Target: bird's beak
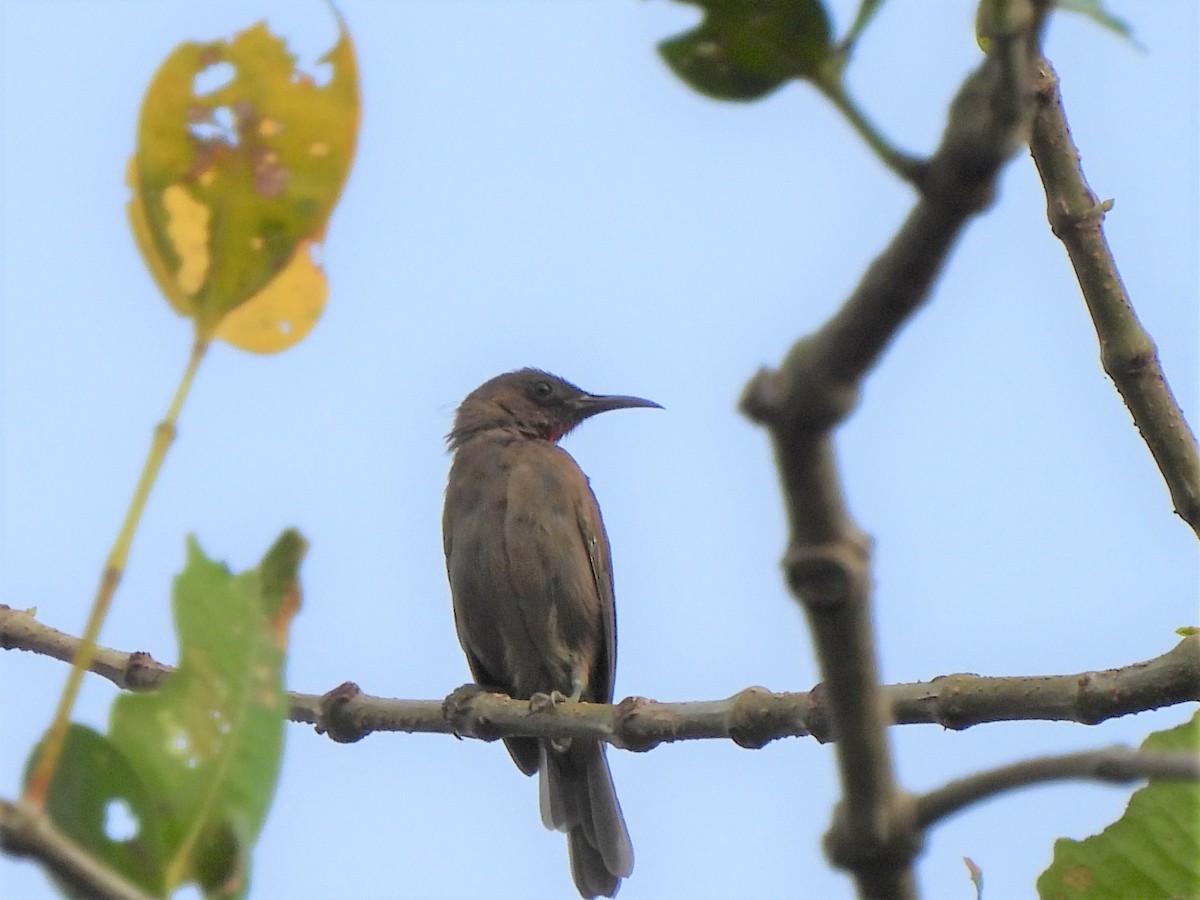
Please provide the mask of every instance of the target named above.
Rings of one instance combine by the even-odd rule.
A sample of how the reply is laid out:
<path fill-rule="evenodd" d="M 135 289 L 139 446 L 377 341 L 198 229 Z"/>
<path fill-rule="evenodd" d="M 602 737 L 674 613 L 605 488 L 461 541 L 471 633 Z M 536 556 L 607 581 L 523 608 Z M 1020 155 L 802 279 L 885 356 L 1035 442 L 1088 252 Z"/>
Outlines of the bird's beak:
<path fill-rule="evenodd" d="M 580 421 L 596 414 L 612 410 L 628 408 L 664 408 L 659 404 L 653 401 L 641 398 L 621 395 L 598 395 L 584 394 L 573 401 L 572 405 Z"/>

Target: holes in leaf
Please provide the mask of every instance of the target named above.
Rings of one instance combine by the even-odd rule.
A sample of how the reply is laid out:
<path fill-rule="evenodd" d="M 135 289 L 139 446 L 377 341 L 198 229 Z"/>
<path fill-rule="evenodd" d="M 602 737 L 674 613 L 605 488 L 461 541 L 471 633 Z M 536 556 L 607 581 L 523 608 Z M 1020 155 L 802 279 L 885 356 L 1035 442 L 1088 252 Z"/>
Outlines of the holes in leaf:
<path fill-rule="evenodd" d="M 127 802 L 123 799 L 117 798 L 109 801 L 105 808 L 104 834 L 112 842 L 124 842 L 129 841 L 136 837 L 140 828 L 140 822 Z"/>
<path fill-rule="evenodd" d="M 295 69 L 291 76 L 294 83 L 311 83 L 319 87 L 329 84 L 334 74 L 333 65 L 322 59 L 339 40 L 339 30 L 336 18 L 332 16 L 319 4 L 283 4 L 280 10 L 271 14 L 269 21 L 271 32 L 286 41 L 288 51 L 295 58 Z"/>
<path fill-rule="evenodd" d="M 224 143 L 235 148 L 239 141 L 236 116 L 229 106 L 221 106 L 211 110 L 201 108 L 193 112 L 193 120 L 189 125 L 189 133 L 198 140 L 215 143 Z"/>
<path fill-rule="evenodd" d="M 197 73 L 193 81 L 193 94 L 198 97 L 215 92 L 229 84 L 234 78 L 236 74 L 236 68 L 228 62 L 215 62 Z"/>
<path fill-rule="evenodd" d="M 298 67 L 291 80 L 296 83 L 310 83 L 319 88 L 324 87 L 333 79 L 334 69 L 332 63 L 319 63 L 302 70 Z"/>

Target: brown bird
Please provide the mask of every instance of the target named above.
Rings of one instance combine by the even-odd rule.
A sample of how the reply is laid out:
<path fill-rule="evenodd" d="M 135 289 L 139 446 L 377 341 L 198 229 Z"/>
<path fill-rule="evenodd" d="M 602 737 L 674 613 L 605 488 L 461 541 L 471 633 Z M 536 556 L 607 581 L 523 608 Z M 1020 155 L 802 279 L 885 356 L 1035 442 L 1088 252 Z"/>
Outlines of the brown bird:
<path fill-rule="evenodd" d="M 444 506 L 443 537 L 457 633 L 476 683 L 520 699 L 544 698 L 611 702 L 616 658 L 616 627 L 610 547 L 597 503 L 584 472 L 556 442 L 583 420 L 600 412 L 629 407 L 659 407 L 658 403 L 634 397 L 592 395 L 555 376 L 532 368 L 493 377 L 468 395 L 458 409 L 447 443 L 454 453 Z M 566 832 L 574 881 L 582 897 L 613 896 L 634 865 L 631 844 L 601 742 L 579 740 L 551 741 L 517 737 L 504 739 L 514 762 L 528 776 L 540 771 L 539 794 L 541 814 L 546 827 Z"/>

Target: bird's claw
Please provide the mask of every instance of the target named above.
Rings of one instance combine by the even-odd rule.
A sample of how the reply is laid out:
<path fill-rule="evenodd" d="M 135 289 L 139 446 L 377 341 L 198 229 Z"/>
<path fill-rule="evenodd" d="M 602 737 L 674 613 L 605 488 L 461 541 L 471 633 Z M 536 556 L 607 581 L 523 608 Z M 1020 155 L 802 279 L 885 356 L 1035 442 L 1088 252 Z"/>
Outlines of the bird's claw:
<path fill-rule="evenodd" d="M 557 690 L 546 693 L 540 692 L 532 694 L 529 700 L 529 709 L 531 713 L 553 712 L 558 704 L 574 701 L 578 698 L 570 697 Z M 570 738 L 556 738 L 548 741 L 550 748 L 557 753 L 564 753 L 568 751 L 572 742 Z"/>
<path fill-rule="evenodd" d="M 529 709 L 531 713 L 551 712 L 560 703 L 568 702 L 571 699 L 556 689 L 548 693 L 539 692 L 532 694 L 529 700 Z"/>

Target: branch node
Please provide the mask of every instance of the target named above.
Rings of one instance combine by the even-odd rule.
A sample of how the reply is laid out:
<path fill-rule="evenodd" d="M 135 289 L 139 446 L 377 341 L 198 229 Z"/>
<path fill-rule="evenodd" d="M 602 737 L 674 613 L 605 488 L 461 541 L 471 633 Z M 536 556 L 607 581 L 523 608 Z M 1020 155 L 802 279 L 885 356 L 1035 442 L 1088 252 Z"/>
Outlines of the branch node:
<path fill-rule="evenodd" d="M 877 809 L 878 818 L 869 822 L 851 822 L 846 804 L 842 801 L 835 806 L 833 820 L 823 839 L 824 852 L 832 865 L 850 871 L 899 871 L 907 867 L 920 852 L 923 844 L 923 832 L 918 826 L 916 817 L 917 807 L 915 800 L 911 795 L 897 792 L 888 804 Z"/>
<path fill-rule="evenodd" d="M 1110 678 L 1105 677 L 1105 673 L 1087 672 L 1080 674 L 1077 680 L 1077 721 L 1085 725 L 1094 725 L 1106 720 L 1105 710 L 1110 707 L 1118 692 L 1115 685 Z"/>
<path fill-rule="evenodd" d="M 678 715 L 642 697 L 632 696 L 622 700 L 616 707 L 613 725 L 616 746 L 635 752 L 647 752 L 667 740 L 672 739 L 678 734 L 682 721 Z"/>
<path fill-rule="evenodd" d="M 325 733 L 333 740 L 340 743 L 352 743 L 362 739 L 368 732 L 362 728 L 349 705 L 362 694 L 357 684 L 347 681 L 331 690 L 322 696 L 319 706 L 320 714 L 316 729 L 317 733 Z"/>
<path fill-rule="evenodd" d="M 782 418 L 787 396 L 787 379 L 778 371 L 763 366 L 751 378 L 744 389 L 738 404 L 740 411 L 754 422 L 764 425 L 771 425 Z"/>
<path fill-rule="evenodd" d="M 148 691 L 156 689 L 162 682 L 164 675 L 163 666 L 154 659 L 149 652 L 141 651 L 134 651 L 129 654 L 129 658 L 121 678 L 121 686 L 132 691 Z"/>
<path fill-rule="evenodd" d="M 729 737 L 744 749 L 758 749 L 788 733 L 794 727 L 793 716 L 780 704 L 770 702 L 773 694 L 764 687 L 752 686 L 741 691 L 733 697 L 729 718 Z"/>
<path fill-rule="evenodd" d="M 810 734 L 820 743 L 825 744 L 834 742 L 838 740 L 838 734 L 831 715 L 826 697 L 827 690 L 823 682 L 815 684 L 808 693 L 806 701 L 805 724 Z"/>
<path fill-rule="evenodd" d="M 442 712 L 454 735 L 459 738 L 467 736 L 490 742 L 501 737 L 492 720 L 485 711 L 482 704 L 476 703 L 481 697 L 495 695 L 507 700 L 509 696 L 491 691 L 484 686 L 469 683 L 461 686 L 450 693 L 442 703 Z"/>
<path fill-rule="evenodd" d="M 793 593 L 813 614 L 835 611 L 851 601 L 865 596 L 869 585 L 867 541 L 846 538 L 822 544 L 792 545 L 784 556 L 783 565 L 788 583 Z"/>
<path fill-rule="evenodd" d="M 957 673 L 949 675 L 939 676 L 933 678 L 931 684 L 936 687 L 934 708 L 936 713 L 936 722 L 948 730 L 961 731 L 974 724 L 973 717 L 966 704 L 963 703 L 964 693 L 963 679 L 976 679 L 980 677 L 972 673 Z"/>

